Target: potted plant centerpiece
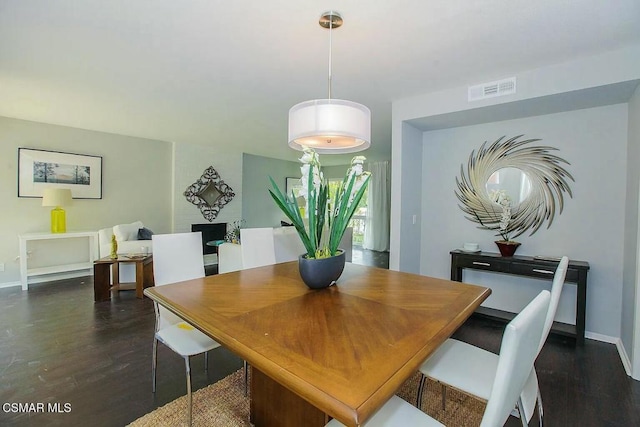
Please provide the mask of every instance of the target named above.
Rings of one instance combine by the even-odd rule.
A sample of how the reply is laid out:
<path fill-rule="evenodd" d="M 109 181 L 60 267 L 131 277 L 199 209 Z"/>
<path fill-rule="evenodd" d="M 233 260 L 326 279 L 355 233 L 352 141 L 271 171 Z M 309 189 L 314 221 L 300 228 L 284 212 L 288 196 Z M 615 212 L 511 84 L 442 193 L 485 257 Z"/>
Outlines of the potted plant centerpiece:
<path fill-rule="evenodd" d="M 301 185 L 297 195 L 292 190 L 290 194 L 283 194 L 270 176 L 273 189 L 269 191 L 276 204 L 293 224 L 306 250 L 299 258 L 299 271 L 304 282 L 311 288 L 321 288 L 332 286 L 344 270 L 345 254 L 338 246 L 368 184 L 370 172 L 364 170 L 365 156 L 355 156 L 342 181 L 333 194 L 329 194 L 329 184 L 322 174 L 319 156 L 313 149 L 305 148 L 300 159 L 302 176 L 300 180 Z M 296 196 L 305 198 L 305 207 L 299 206 Z"/>

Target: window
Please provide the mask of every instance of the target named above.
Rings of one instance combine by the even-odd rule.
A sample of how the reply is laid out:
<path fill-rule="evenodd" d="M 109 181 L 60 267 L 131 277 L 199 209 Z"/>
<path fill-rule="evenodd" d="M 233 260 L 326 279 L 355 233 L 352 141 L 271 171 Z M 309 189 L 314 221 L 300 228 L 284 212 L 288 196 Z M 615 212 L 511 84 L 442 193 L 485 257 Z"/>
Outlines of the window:
<path fill-rule="evenodd" d="M 368 192 L 369 188 L 368 186 L 353 216 L 350 221 L 348 226 L 353 228 L 353 246 L 362 246 L 364 240 L 368 201 Z M 330 197 L 334 195 L 338 187 L 342 181 L 342 179 L 328 179 Z M 331 202 L 333 206 L 333 201 L 331 201 Z"/>

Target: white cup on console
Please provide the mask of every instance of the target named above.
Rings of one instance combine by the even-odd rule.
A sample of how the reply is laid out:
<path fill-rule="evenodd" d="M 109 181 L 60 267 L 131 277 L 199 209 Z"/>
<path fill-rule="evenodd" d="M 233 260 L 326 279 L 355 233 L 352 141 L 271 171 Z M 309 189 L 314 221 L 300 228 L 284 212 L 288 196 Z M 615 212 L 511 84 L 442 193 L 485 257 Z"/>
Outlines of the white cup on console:
<path fill-rule="evenodd" d="M 471 252 L 475 252 L 479 251 L 479 245 L 478 243 L 466 242 L 465 244 L 464 242 L 463 249 L 466 251 Z"/>

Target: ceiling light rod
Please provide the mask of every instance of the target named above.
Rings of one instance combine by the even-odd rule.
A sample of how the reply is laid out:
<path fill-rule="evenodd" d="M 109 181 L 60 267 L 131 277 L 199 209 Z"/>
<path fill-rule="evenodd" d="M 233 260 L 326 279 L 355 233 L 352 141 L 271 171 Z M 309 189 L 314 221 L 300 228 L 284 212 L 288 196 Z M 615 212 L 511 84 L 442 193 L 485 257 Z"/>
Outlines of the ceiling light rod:
<path fill-rule="evenodd" d="M 339 13 L 331 10 L 322 14 L 319 21 L 320 26 L 329 30 L 328 99 L 316 99 L 295 104 L 289 111 L 288 144 L 292 149 L 301 150 L 309 146 L 319 153 L 331 154 L 350 153 L 365 150 L 370 146 L 371 130 L 371 112 L 366 106 L 352 101 L 339 99 L 332 99 L 332 30 L 339 27 L 343 24 L 343 20 Z"/>
<path fill-rule="evenodd" d="M 324 28 L 329 29 L 329 50 L 328 73 L 328 99 L 332 99 L 332 28 L 339 28 L 343 24 L 343 20 L 341 16 L 338 12 L 328 11 L 323 14 L 320 19 L 319 24 Z"/>

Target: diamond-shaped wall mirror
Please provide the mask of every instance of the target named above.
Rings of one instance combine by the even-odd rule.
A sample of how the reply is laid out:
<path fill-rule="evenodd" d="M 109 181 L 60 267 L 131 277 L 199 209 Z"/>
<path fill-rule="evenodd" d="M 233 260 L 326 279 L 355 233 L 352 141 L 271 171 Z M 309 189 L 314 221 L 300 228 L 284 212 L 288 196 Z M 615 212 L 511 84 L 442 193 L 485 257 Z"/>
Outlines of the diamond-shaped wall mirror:
<path fill-rule="evenodd" d="M 211 182 L 197 195 L 204 200 L 210 205 L 214 205 L 217 200 L 222 196 L 222 192 L 218 191 L 214 184 Z"/>
<path fill-rule="evenodd" d="M 231 187 L 226 184 L 214 168 L 211 166 L 204 170 L 202 176 L 185 190 L 184 195 L 188 201 L 197 206 L 206 220 L 212 222 L 217 216 L 222 207 L 231 201 L 235 195 Z"/>

